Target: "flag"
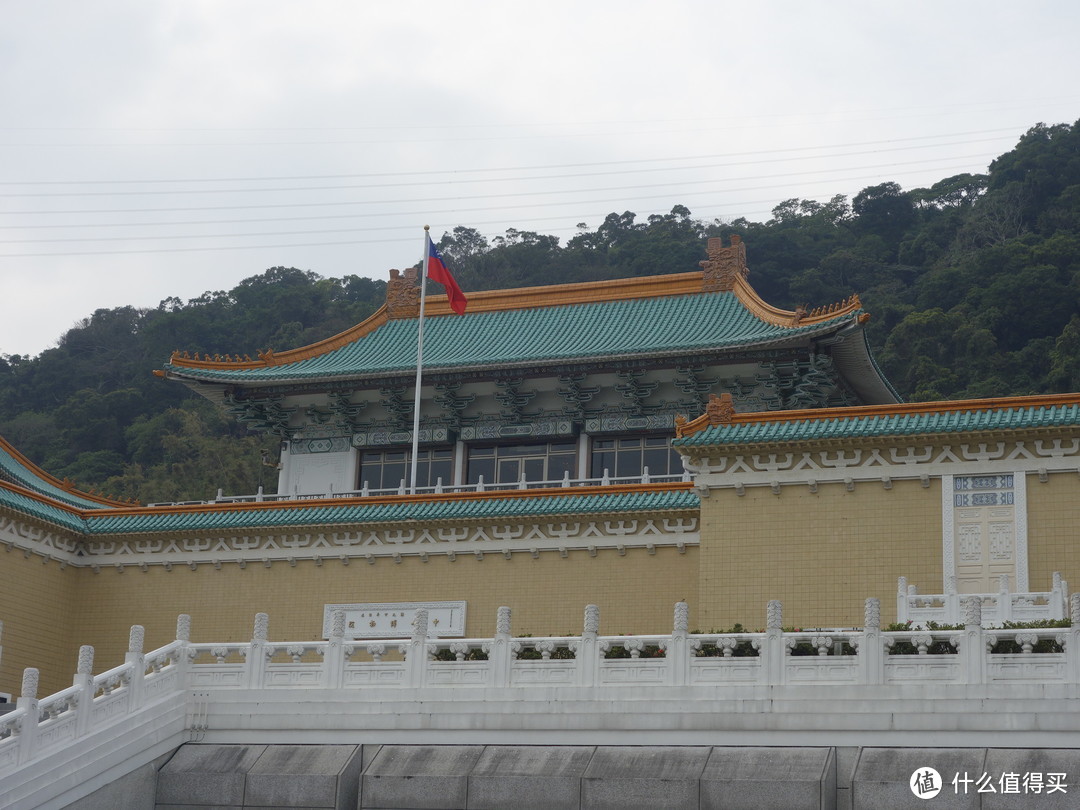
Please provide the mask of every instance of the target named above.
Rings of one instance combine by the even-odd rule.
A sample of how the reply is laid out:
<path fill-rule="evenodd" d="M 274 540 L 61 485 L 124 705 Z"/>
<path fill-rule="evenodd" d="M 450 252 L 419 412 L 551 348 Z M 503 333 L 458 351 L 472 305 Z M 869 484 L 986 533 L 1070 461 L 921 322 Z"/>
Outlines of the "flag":
<path fill-rule="evenodd" d="M 466 297 L 447 268 L 429 235 L 428 237 L 427 270 L 427 277 L 443 285 L 446 291 L 451 308 L 459 315 L 464 314 L 467 303 Z"/>

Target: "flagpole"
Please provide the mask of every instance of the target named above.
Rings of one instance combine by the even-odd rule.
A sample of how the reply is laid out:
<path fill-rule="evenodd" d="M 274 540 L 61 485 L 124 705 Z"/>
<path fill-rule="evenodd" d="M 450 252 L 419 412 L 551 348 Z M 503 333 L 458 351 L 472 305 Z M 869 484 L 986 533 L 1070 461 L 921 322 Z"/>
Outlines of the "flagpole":
<path fill-rule="evenodd" d="M 421 385 L 423 354 L 423 343 L 426 284 L 428 274 L 429 250 L 428 244 L 429 238 L 429 225 L 424 225 L 424 237 L 420 303 L 418 328 L 417 368 L 416 372 L 414 404 L 410 481 L 410 494 L 415 495 L 417 479 L 417 463 L 420 419 Z"/>

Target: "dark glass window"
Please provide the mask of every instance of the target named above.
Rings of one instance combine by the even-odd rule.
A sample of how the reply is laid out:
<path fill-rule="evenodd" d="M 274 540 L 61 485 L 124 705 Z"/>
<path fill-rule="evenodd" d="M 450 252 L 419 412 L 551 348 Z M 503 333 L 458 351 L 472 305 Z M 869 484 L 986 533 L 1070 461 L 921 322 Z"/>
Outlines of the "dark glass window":
<path fill-rule="evenodd" d="M 407 487 L 411 474 L 409 463 L 412 453 L 404 450 L 388 450 L 386 451 L 366 451 L 361 454 L 360 470 L 358 478 L 358 488 L 362 488 L 365 482 L 370 489 L 381 489 L 398 488 L 404 480 Z M 417 457 L 417 487 L 434 487 L 441 477 L 442 484 L 448 486 L 453 483 L 453 447 L 437 447 L 433 448 L 420 448 Z"/>
<path fill-rule="evenodd" d="M 485 483 L 517 483 L 524 477 L 527 482 L 559 481 L 568 473 L 571 478 L 577 478 L 577 443 L 573 441 L 536 444 L 502 445 L 469 448 L 467 481 L 471 484 L 478 483 L 481 475 Z"/>
<path fill-rule="evenodd" d="M 640 477 L 647 466 L 650 476 L 681 474 L 683 470 L 680 456 L 670 447 L 670 439 L 665 436 L 636 436 L 593 440 L 590 464 L 590 478 L 601 478 L 606 471 L 610 477 Z"/>

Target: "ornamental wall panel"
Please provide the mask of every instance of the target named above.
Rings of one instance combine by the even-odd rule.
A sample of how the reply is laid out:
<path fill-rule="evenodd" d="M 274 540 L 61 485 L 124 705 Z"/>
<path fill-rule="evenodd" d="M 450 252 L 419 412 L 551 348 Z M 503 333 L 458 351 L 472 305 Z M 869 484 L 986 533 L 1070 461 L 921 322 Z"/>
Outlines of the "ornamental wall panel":
<path fill-rule="evenodd" d="M 320 564 L 344 559 L 367 561 L 379 558 L 428 557 L 435 555 L 568 553 L 573 550 L 615 549 L 623 553 L 630 548 L 643 548 L 651 552 L 664 545 L 684 549 L 701 541 L 696 514 L 671 516 L 641 516 L 591 520 L 578 517 L 551 521 L 520 523 L 404 526 L 275 532 L 252 531 L 242 535 L 222 535 L 215 532 L 181 537 L 90 538 L 85 542 L 86 556 L 77 560 L 77 564 L 98 569 L 116 567 L 174 566 L 285 563 L 293 565 L 299 560 L 310 560 Z"/>
<path fill-rule="evenodd" d="M 1080 466 L 1080 439 L 1035 439 L 1018 441 L 966 442 L 951 444 L 903 444 L 888 446 L 862 446 L 791 451 L 738 451 L 710 456 L 695 456 L 696 448 L 690 448 L 686 463 L 699 486 L 707 488 L 765 486 L 829 482 L 886 481 L 903 478 L 927 478 L 954 475 L 1033 473 L 1042 475 L 1063 472 L 1076 473 Z"/>
<path fill-rule="evenodd" d="M 1001 576 L 1008 577 L 1009 589 L 1014 592 L 1028 592 L 1028 535 L 1026 523 L 1027 478 L 1024 473 L 987 474 L 942 476 L 943 593 L 947 582 L 955 580 L 958 593 L 997 593 Z M 934 592 L 939 583 L 924 583 L 922 591 Z"/>

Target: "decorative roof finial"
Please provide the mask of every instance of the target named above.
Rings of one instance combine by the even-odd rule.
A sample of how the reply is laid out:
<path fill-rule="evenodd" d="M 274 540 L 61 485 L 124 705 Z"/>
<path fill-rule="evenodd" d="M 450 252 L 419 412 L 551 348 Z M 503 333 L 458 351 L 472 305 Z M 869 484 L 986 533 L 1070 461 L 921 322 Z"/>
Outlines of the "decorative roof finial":
<path fill-rule="evenodd" d="M 724 392 L 719 396 L 711 393 L 706 409 L 710 425 L 730 424 L 736 412 L 731 393 Z"/>
<path fill-rule="evenodd" d="M 406 319 L 417 318 L 419 314 L 420 289 L 417 280 L 419 271 L 415 268 L 408 268 L 403 272 L 396 269 L 390 269 L 390 279 L 387 285 L 387 296 L 386 300 L 387 318 L 392 319 Z"/>
<path fill-rule="evenodd" d="M 709 238 L 707 244 L 707 260 L 699 263 L 704 270 L 702 291 L 732 291 L 737 278 L 746 278 L 749 273 L 746 262 L 746 248 L 739 235 L 730 236 L 731 243 L 729 247 L 724 247 L 722 238 Z"/>

